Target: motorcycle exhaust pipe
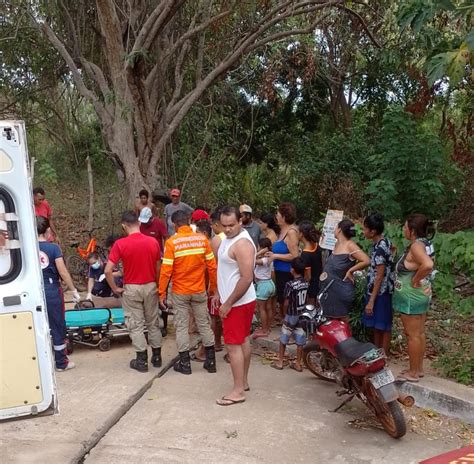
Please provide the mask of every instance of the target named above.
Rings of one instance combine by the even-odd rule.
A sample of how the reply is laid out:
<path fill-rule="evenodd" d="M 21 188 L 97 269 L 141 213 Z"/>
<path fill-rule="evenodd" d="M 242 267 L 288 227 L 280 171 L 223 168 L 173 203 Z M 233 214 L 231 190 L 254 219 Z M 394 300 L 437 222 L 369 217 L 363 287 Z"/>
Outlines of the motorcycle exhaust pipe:
<path fill-rule="evenodd" d="M 414 400 L 413 396 L 409 395 L 400 394 L 398 398 L 398 401 L 403 405 L 406 407 L 410 407 L 414 406 L 415 402 L 415 398 Z"/>

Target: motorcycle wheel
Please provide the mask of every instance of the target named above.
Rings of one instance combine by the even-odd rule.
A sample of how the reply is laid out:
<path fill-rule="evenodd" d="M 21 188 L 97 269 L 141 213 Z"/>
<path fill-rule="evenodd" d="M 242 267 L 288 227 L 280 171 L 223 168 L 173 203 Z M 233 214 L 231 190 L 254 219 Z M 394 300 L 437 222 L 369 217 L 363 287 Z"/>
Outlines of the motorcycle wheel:
<path fill-rule="evenodd" d="M 303 362 L 306 368 L 320 379 L 331 382 L 336 383 L 336 378 L 339 367 L 337 362 L 333 356 L 326 350 L 322 350 L 318 344 L 313 342 L 306 345 L 303 350 Z"/>
<path fill-rule="evenodd" d="M 365 395 L 370 406 L 386 432 L 390 436 L 397 439 L 403 437 L 406 433 L 406 421 L 400 406 L 396 399 L 388 403 L 385 403 L 380 396 L 377 391 L 369 381 L 368 383 L 368 390 Z"/>

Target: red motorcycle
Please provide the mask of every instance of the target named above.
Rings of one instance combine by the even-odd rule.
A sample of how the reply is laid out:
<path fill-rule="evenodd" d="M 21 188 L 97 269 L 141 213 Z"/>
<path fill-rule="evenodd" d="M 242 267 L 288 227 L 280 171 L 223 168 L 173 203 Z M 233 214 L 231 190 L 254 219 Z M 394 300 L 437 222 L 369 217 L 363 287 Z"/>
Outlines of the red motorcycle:
<path fill-rule="evenodd" d="M 393 374 L 386 366 L 386 357 L 383 349 L 377 348 L 374 344 L 360 342 L 351 336 L 350 327 L 344 321 L 324 317 L 321 302 L 331 286 L 331 281 L 318 297 L 320 307 L 309 305 L 299 319 L 306 329 L 310 342 L 304 347 L 303 361 L 306 367 L 318 377 L 326 381 L 335 382 L 344 389 L 336 392 L 338 396 L 349 395 L 342 404 L 332 412 L 337 411 L 356 396 L 374 413 L 387 433 L 394 438 L 400 438 L 406 434 L 406 421 L 398 402 L 406 406 L 411 406 L 415 403 L 413 397 L 400 395 L 395 385 L 395 380 Z"/>

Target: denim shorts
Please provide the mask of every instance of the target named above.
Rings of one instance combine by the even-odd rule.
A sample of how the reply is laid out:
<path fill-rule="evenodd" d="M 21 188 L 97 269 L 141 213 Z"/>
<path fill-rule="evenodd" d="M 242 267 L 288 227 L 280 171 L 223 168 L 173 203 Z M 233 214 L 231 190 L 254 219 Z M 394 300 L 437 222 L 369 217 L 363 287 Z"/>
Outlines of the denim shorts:
<path fill-rule="evenodd" d="M 293 335 L 296 345 L 300 346 L 304 346 L 306 343 L 306 334 L 303 328 L 299 324 L 299 317 L 297 314 L 296 316 L 286 315 L 283 321 L 280 337 L 280 342 L 285 345 L 289 344 L 290 337 Z"/>
<path fill-rule="evenodd" d="M 256 300 L 267 300 L 275 295 L 276 292 L 275 285 L 272 279 L 262 280 L 257 281 L 255 286 L 256 288 Z"/>

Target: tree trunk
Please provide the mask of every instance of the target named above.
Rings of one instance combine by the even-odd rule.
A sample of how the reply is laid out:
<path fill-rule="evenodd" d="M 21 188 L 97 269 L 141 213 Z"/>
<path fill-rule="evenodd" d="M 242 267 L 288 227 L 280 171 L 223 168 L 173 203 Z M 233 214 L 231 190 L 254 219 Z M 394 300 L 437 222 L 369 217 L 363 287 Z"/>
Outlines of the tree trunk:
<path fill-rule="evenodd" d="M 92 230 L 93 226 L 94 214 L 94 193 L 93 176 L 91 162 L 89 155 L 86 159 L 88 176 L 89 194 L 89 203 L 88 226 L 88 230 Z"/>

